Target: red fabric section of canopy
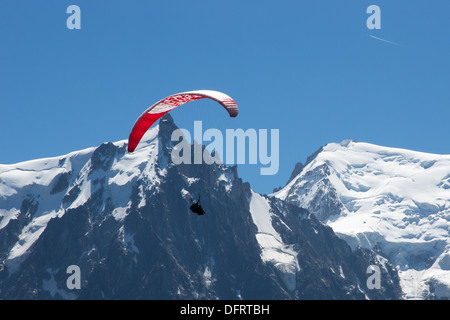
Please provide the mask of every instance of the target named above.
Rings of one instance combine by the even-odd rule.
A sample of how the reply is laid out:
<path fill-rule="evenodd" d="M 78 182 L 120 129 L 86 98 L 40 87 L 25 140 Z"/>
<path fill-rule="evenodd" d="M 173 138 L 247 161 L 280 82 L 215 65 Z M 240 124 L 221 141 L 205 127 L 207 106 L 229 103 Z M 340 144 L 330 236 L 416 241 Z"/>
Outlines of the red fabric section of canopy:
<path fill-rule="evenodd" d="M 148 129 L 161 117 L 169 111 L 155 114 L 148 113 L 144 114 L 141 119 L 137 121 L 129 136 L 128 152 L 133 152 L 139 143 L 139 142 Z"/>

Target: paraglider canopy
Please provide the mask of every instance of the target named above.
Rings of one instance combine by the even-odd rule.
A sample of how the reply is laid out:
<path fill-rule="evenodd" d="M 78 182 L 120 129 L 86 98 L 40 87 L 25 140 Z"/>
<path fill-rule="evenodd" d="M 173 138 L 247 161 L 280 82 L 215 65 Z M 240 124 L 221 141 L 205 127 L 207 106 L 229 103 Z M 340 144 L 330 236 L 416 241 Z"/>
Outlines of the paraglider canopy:
<path fill-rule="evenodd" d="M 128 152 L 133 152 L 136 148 L 146 131 L 161 117 L 168 112 L 186 103 L 196 100 L 207 98 L 216 101 L 226 109 L 231 117 L 236 117 L 238 114 L 238 108 L 236 102 L 229 96 L 221 92 L 210 90 L 199 90 L 195 91 L 192 91 L 175 94 L 165 98 L 156 103 L 146 110 L 137 120 L 130 134 L 128 144 Z"/>

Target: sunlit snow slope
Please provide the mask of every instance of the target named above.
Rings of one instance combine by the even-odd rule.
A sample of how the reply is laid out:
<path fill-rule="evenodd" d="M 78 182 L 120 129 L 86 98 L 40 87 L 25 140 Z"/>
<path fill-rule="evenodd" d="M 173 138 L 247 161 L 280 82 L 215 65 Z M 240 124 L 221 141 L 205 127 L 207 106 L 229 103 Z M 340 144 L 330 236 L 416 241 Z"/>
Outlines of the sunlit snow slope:
<path fill-rule="evenodd" d="M 379 250 L 398 267 L 405 298 L 411 299 L 434 298 L 450 298 L 450 155 L 437 155 L 379 146 L 351 141 L 345 141 L 340 144 L 333 143 L 325 146 L 306 165 L 301 172 L 282 189 L 273 195 L 308 209 L 331 227 L 354 248 L 361 247 Z"/>
<path fill-rule="evenodd" d="M 109 199 L 114 203 L 104 203 L 99 206 L 111 206 L 115 208 L 113 214 L 116 219 L 122 219 L 130 203 L 131 187 L 125 187 L 142 175 L 150 176 L 157 185 L 157 178 L 155 164 L 158 148 L 158 126 L 147 132 L 143 140 L 141 149 L 132 154 L 125 154 L 124 148 L 126 140 L 114 143 L 124 154 L 117 154 L 112 158 L 111 169 L 106 172 L 100 168 L 94 168 L 91 160 L 104 156 L 105 160 L 97 159 L 99 164 L 103 161 L 111 161 L 103 152 L 96 152 L 96 148 L 90 148 L 63 156 L 29 161 L 12 165 L 0 165 L 0 230 L 6 227 L 11 220 L 19 219 L 24 220 L 25 224 L 17 242 L 7 251 L 6 264 L 13 271 L 17 268 L 30 248 L 40 236 L 51 219 L 62 215 L 68 210 L 84 205 L 103 184 L 108 184 Z M 20 212 L 28 212 L 24 218 L 20 216 Z M 103 150 L 107 150 L 109 145 L 105 144 Z"/>

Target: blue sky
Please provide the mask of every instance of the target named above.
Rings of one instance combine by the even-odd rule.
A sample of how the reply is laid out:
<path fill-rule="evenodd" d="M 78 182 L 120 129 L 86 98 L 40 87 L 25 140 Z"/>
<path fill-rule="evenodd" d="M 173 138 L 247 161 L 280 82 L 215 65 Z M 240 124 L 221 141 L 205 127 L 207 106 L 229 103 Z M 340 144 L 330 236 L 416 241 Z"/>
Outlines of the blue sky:
<path fill-rule="evenodd" d="M 210 107 L 207 103 L 180 108 L 171 114 L 180 127 L 191 129 L 194 120 L 205 120 L 204 128 L 280 129 L 280 170 L 276 176 L 260 176 L 258 166 L 242 165 L 238 172 L 257 192 L 270 193 L 274 187 L 284 185 L 294 166 L 324 144 L 348 139 L 433 153 L 450 154 L 450 21 L 450 2 L 446 0 L 416 1 L 356 0 L 300 1 L 232 0 L 222 1 L 200 0 L 183 1 L 51 0 L 4 0 L 0 4 L 0 163 L 5 164 L 45 157 L 57 156 L 110 141 L 126 139 L 137 117 L 154 102 L 173 93 L 198 89 L 211 89 L 225 92 L 236 100 L 240 108 L 239 117 L 231 119 L 218 107 Z M 382 30 L 370 30 L 366 27 L 367 7 L 374 4 L 381 8 Z M 81 8 L 81 30 L 67 30 L 67 7 L 73 3 Z M 390 40 L 393 44 L 375 39 L 369 36 Z"/>

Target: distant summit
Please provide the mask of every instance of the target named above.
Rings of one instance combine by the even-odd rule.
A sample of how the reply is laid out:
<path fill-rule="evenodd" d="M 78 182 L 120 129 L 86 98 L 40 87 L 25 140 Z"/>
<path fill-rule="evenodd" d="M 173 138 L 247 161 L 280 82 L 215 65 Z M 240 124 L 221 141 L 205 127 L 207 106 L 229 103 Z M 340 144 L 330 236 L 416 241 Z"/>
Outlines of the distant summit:
<path fill-rule="evenodd" d="M 445 299 L 450 297 L 450 199 L 450 155 L 437 155 L 401 149 L 384 147 L 371 144 L 346 140 L 338 144 L 334 143 L 328 144 L 309 158 L 306 164 L 300 171 L 297 167 L 287 185 L 273 194 L 273 196 L 308 210 L 329 226 L 354 249 L 361 247 L 379 252 L 395 264 L 398 269 L 405 297 L 417 299 Z"/>

